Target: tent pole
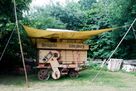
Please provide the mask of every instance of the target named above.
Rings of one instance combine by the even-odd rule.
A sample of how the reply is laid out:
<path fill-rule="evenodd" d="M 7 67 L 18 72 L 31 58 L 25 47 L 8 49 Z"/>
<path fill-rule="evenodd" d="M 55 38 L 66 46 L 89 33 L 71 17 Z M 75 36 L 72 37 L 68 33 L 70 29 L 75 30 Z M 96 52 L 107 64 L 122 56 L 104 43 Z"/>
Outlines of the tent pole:
<path fill-rule="evenodd" d="M 20 49 L 21 53 L 21 56 L 24 70 L 26 83 L 26 86 L 29 87 L 28 81 L 27 70 L 26 72 L 26 67 L 24 59 L 23 50 L 20 36 L 19 28 L 17 16 L 16 7 L 16 2 L 17 1 L 13 0 L 14 4 L 14 10 L 15 18 L 16 22 L 15 22 L 18 36 Z"/>

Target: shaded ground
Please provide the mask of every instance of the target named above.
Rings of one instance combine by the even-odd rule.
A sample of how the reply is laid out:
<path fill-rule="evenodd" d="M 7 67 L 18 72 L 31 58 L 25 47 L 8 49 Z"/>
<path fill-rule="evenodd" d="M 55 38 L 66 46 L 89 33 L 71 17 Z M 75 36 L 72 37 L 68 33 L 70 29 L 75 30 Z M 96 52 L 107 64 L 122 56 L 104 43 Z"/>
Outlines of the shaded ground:
<path fill-rule="evenodd" d="M 30 87 L 28 88 L 26 88 L 24 80 L 24 76 L 16 76 L 12 75 L 2 76 L 1 74 L 0 79 L 0 88 L 2 88 L 0 91 L 100 91 L 98 90 L 105 91 L 136 91 L 136 76 L 135 74 L 131 74 L 120 72 L 114 72 L 102 71 L 102 72 L 97 79 L 93 82 L 91 82 L 92 79 L 98 71 L 99 70 L 88 69 L 81 72 L 79 78 L 73 79 L 69 78 L 68 76 L 64 76 L 62 77 L 58 80 L 54 80 L 50 79 L 47 81 L 39 81 L 36 76 L 37 75 L 29 75 L 29 81 Z"/>

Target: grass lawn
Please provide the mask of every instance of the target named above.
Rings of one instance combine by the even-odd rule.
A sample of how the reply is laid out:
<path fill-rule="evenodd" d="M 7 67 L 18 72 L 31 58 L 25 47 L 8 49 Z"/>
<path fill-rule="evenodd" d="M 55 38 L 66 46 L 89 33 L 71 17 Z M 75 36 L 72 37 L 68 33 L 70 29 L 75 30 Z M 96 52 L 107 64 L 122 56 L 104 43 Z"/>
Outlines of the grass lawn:
<path fill-rule="evenodd" d="M 59 80 L 56 80 L 50 79 L 47 81 L 40 81 L 37 79 L 37 75 L 29 75 L 29 83 L 30 87 L 28 88 L 27 89 L 25 85 L 24 76 L 22 75 L 15 76 L 13 75 L 0 75 L 0 88 L 2 88 L 0 91 L 99 91 L 97 90 L 106 91 L 136 91 L 136 73 L 132 73 L 116 72 L 102 71 L 98 77 L 92 82 L 93 77 L 95 76 L 98 71 L 98 70 L 93 69 L 89 68 L 85 70 L 80 72 L 80 76 L 79 77 L 75 79 L 71 79 L 70 77 L 66 76 L 61 77 Z"/>

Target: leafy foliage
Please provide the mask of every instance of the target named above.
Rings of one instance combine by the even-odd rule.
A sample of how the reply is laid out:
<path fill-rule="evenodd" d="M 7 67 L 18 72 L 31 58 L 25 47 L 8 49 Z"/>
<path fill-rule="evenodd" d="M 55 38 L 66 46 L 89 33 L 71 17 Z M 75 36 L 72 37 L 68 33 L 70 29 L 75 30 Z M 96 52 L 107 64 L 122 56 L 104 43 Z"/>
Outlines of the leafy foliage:
<path fill-rule="evenodd" d="M 77 3 L 72 2 L 68 3 L 65 7 L 63 7 L 59 5 L 58 4 L 53 6 L 51 12 L 51 14 L 50 15 L 54 17 L 55 17 L 60 20 L 65 24 L 66 24 L 66 28 L 69 29 L 77 30 L 83 27 L 84 25 L 84 20 L 83 22 L 84 17 L 84 13 L 80 10 L 80 5 Z"/>
<path fill-rule="evenodd" d="M 124 0 L 109 0 L 111 1 L 105 0 L 99 0 L 97 3 L 96 0 L 79 0 L 79 2 L 69 2 L 65 5 L 64 6 L 58 3 L 52 4 L 40 9 L 38 12 L 43 12 L 37 16 L 32 19 L 34 20 L 29 20 L 34 22 L 36 23 L 32 25 L 37 25 L 34 27 L 41 28 L 51 27 L 55 28 L 55 26 L 50 26 L 51 25 L 55 23 L 50 23 L 49 22 L 50 25 L 46 24 L 45 22 L 48 21 L 49 18 L 57 20 L 63 24 L 61 25 L 66 25 L 62 28 L 85 31 L 86 30 L 94 30 L 106 28 L 111 27 L 115 27 L 126 26 L 126 28 L 121 28 L 115 31 L 111 32 L 104 33 L 100 35 L 86 41 L 85 43 L 89 44 L 91 47 L 89 52 L 88 50 L 88 56 L 98 58 L 108 58 L 111 53 L 112 53 L 114 49 L 117 45 L 127 30 L 128 28 L 127 26 L 131 24 L 134 18 L 135 18 L 136 8 L 135 0 L 128 0 L 130 1 Z M 134 44 L 135 39 L 132 31 L 131 30 L 127 36 L 116 52 L 113 56 L 113 57 L 120 58 L 128 59 L 129 58 L 135 58 L 135 42 Z M 43 16 L 44 15 L 47 17 L 49 17 L 45 19 Z M 54 24 L 58 26 L 59 23 L 56 23 Z M 32 14 L 30 15 L 34 15 L 36 14 Z M 133 27 L 135 28 L 135 24 Z M 30 19 L 32 18 L 27 17 Z M 40 20 L 41 18 L 41 22 Z"/>
<path fill-rule="evenodd" d="M 60 20 L 55 18 L 56 17 L 52 17 L 49 15 L 48 8 L 47 10 L 45 6 L 45 9 L 43 9 L 39 7 L 40 8 L 36 8 L 36 11 L 32 12 L 34 11 L 29 11 L 31 12 L 27 13 L 27 17 L 26 15 L 22 21 L 24 24 L 37 28 L 43 29 L 50 28 L 65 28 L 65 24 L 63 24 Z"/>
<path fill-rule="evenodd" d="M 77 30 L 81 31 L 103 29 L 103 28 L 114 27 L 126 26 L 115 31 L 104 33 L 100 35 L 86 41 L 85 43 L 86 43 L 91 46 L 89 51 L 88 54 L 89 57 L 102 58 L 108 58 L 109 56 L 117 45 L 127 30 L 129 25 L 130 25 L 136 16 L 136 0 L 97 0 L 99 1 L 93 0 L 80 0 L 77 2 L 72 1 L 67 3 L 66 5 L 62 5 L 58 3 L 52 3 L 43 7 L 37 7 L 33 9 L 35 10 L 31 10 L 27 12 L 23 10 L 28 10 L 27 6 L 28 6 L 30 1 L 32 0 L 17 0 L 18 14 L 18 16 L 22 23 L 36 28 L 46 29 L 47 28 L 63 28 Z M 2 0 L 4 1 L 0 1 L 0 10 L 1 8 L 0 15 L 0 34 L 1 42 L 4 43 L 8 40 L 6 40 L 8 35 L 13 28 L 14 24 L 13 21 L 14 23 L 13 5 L 12 1 L 8 0 Z M 129 33 L 125 38 L 125 39 L 116 52 L 113 56 L 113 57 L 126 59 L 135 58 L 136 58 L 136 49 L 135 44 L 136 46 L 136 40 L 133 33 L 132 28 Z M 17 46 L 16 45 L 18 44 L 16 40 L 13 40 L 13 45 L 16 47 L 10 50 L 16 50 Z M 136 29 L 136 24 L 134 24 L 133 28 Z M 3 45 L 0 45 L 0 48 L 3 49 Z M 28 44 L 23 43 L 26 47 Z M 23 17 L 22 13 L 26 15 Z M 6 7 L 8 3 L 9 7 Z M 26 2 L 24 5 L 24 1 Z M 23 40 L 26 41 L 28 40 Z"/>
<path fill-rule="evenodd" d="M 0 55 L 3 50 L 6 44 L 11 33 L 14 28 L 15 24 L 14 25 L 15 21 L 14 12 L 14 7 L 13 0 L 1 0 L 0 3 Z M 19 47 L 17 37 L 17 35 L 14 31 L 14 34 L 11 40 L 9 46 L 8 44 L 8 49 L 7 49 L 5 54 L 8 55 L 9 55 L 9 56 L 5 57 L 8 58 L 10 56 L 11 57 L 17 58 L 16 57 L 16 53 L 20 53 L 19 51 Z M 29 8 L 28 9 L 29 3 L 32 1 L 30 0 L 16 0 L 17 10 L 18 15 L 18 19 L 20 20 L 24 17 L 21 17 L 24 15 L 22 15 L 24 10 L 28 10 Z"/>

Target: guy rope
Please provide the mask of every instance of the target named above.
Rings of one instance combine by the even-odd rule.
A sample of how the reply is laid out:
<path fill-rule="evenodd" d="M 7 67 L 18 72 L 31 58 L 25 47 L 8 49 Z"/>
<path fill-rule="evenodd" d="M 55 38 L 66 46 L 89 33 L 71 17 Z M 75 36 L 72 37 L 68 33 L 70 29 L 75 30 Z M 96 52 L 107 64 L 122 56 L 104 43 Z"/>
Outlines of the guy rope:
<path fill-rule="evenodd" d="M 131 27 L 132 29 L 135 22 L 136 22 L 136 18 L 135 18 L 126 32 L 116 47 L 109 57 L 108 60 L 106 60 L 105 59 L 101 65 L 101 69 L 99 70 L 91 81 L 92 82 L 96 79 L 101 72 L 103 67 L 106 62 L 107 61 L 109 61 L 114 54 L 116 52 L 120 45 L 123 41 L 131 29 Z M 134 30 L 133 29 L 133 31 L 134 31 Z"/>

